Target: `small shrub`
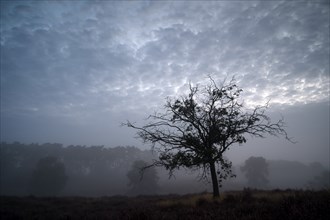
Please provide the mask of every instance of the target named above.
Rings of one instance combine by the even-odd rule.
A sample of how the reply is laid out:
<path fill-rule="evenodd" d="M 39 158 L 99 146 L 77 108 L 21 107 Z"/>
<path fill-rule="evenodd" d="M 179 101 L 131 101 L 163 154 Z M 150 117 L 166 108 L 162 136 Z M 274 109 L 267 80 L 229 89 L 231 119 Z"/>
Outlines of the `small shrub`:
<path fill-rule="evenodd" d="M 201 207 L 203 207 L 209 205 L 209 201 L 205 198 L 201 197 L 202 198 L 197 199 L 196 204 L 196 206 Z"/>
<path fill-rule="evenodd" d="M 233 196 L 235 195 L 229 194 L 227 195 L 226 195 L 223 201 L 224 201 L 224 203 L 232 204 L 238 202 L 237 197 Z"/>

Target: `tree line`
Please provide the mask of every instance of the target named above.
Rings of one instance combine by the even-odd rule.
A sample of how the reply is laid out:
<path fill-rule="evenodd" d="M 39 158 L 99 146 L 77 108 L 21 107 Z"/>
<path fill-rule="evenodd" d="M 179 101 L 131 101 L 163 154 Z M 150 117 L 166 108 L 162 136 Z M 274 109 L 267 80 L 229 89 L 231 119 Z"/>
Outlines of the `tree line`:
<path fill-rule="evenodd" d="M 47 196 L 94 196 L 117 195 L 127 195 L 177 193 L 181 194 L 195 192 L 208 191 L 212 190 L 207 182 L 198 184 L 195 177 L 188 176 L 182 169 L 175 178 L 169 180 L 165 169 L 150 167 L 146 169 L 158 156 L 148 150 L 141 150 L 135 147 L 121 147 L 109 148 L 102 146 L 65 146 L 56 143 L 36 144 L 8 143 L 2 142 L 0 148 L 0 195 L 13 195 L 22 196 L 26 195 Z M 321 164 L 316 162 L 308 165 L 292 161 L 269 161 L 262 157 L 249 157 L 242 165 L 232 167 L 237 177 L 225 181 L 222 190 L 239 190 L 245 187 L 262 189 L 285 188 L 299 188 L 320 189 L 329 188 L 329 170 L 325 169 Z"/>
<path fill-rule="evenodd" d="M 127 176 L 135 161 L 139 161 L 150 162 L 154 156 L 150 150 L 141 150 L 135 147 L 128 146 L 124 147 L 107 148 L 103 146 L 93 146 L 89 147 L 76 145 L 72 145 L 64 147 L 62 144 L 54 143 L 37 144 L 9 143 L 2 142 L 0 150 L 0 195 L 39 195 L 46 196 L 65 195 L 67 194 L 74 195 L 97 196 L 115 194 L 127 194 L 134 185 Z"/>

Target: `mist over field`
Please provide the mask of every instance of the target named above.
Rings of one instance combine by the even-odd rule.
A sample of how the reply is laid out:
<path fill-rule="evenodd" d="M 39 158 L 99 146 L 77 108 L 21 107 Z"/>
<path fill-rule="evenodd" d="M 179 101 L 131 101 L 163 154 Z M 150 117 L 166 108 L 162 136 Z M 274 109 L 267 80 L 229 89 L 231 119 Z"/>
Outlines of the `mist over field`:
<path fill-rule="evenodd" d="M 158 157 L 156 153 L 149 150 L 141 150 L 136 147 L 124 147 L 106 148 L 102 146 L 64 146 L 60 144 L 33 144 L 7 143 L 1 142 L 0 158 L 1 164 L 0 194 L 22 196 L 34 195 L 39 196 L 93 196 L 91 197 L 122 195 L 128 196 L 149 195 L 185 194 L 207 192 L 212 192 L 212 187 L 209 179 L 200 179 L 202 171 L 193 171 L 186 169 L 175 170 L 173 177 L 169 178 L 168 172 L 163 168 L 149 168 L 142 175 L 139 169 L 149 164 Z M 233 165 L 233 172 L 237 177 L 224 181 L 221 191 L 242 190 L 247 187 L 266 190 L 279 189 L 309 189 L 318 190 L 329 187 L 329 169 L 318 162 L 306 164 L 297 161 L 277 160 L 267 160 L 262 157 L 249 157 L 244 161 Z M 265 164 L 258 163 L 258 158 L 265 159 Z M 266 174 L 257 170 L 265 168 Z M 259 182 L 260 178 L 265 178 L 266 182 Z M 253 162 L 246 166 L 247 159 Z"/>
<path fill-rule="evenodd" d="M 329 27 L 329 0 L 303 1 L 95 1 L 1 1 L 1 55 L 1 99 L 0 196 L 89 196 L 94 197 L 120 195 L 128 196 L 182 194 L 206 192 L 212 192 L 211 178 L 200 180 L 201 171 L 179 168 L 171 179 L 165 167 L 150 167 L 142 176 L 140 169 L 150 164 L 159 157 L 159 152 L 151 150 L 151 145 L 137 138 L 136 130 L 122 125 L 128 121 L 143 126 L 147 117 L 155 112 L 163 112 L 166 98 L 174 99 L 189 93 L 189 85 L 206 85 L 211 77 L 219 85 L 234 79 L 238 87 L 242 89 L 241 98 L 247 110 L 269 103 L 269 107 L 265 113 L 275 122 L 283 116 L 285 123 L 285 129 L 292 142 L 281 136 L 277 137 L 266 135 L 263 139 L 245 135 L 246 143 L 233 145 L 223 155 L 233 163 L 232 170 L 236 177 L 225 180 L 222 184 L 221 191 L 241 190 L 247 187 L 266 190 L 279 189 L 305 189 L 320 190 L 329 187 L 330 151 L 330 134 Z"/>

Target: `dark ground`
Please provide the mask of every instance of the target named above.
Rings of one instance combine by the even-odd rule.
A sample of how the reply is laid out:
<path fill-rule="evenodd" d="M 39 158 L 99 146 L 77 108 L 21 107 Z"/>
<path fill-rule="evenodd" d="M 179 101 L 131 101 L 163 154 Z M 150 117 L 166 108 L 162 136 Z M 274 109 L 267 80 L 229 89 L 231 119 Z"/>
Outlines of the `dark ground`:
<path fill-rule="evenodd" d="M 0 219 L 101 219 L 125 219 L 129 220 L 136 219 L 169 219 L 173 220 L 194 219 L 272 219 L 276 220 L 293 219 L 291 220 L 304 219 L 312 220 L 321 219 L 330 219 L 330 190 L 316 191 L 296 191 L 290 190 L 282 191 L 278 190 L 268 191 L 259 191 L 247 189 L 239 192 L 229 192 L 223 193 L 220 199 L 213 200 L 211 194 L 197 194 L 180 196 L 178 195 L 154 196 L 140 196 L 131 198 L 123 196 L 103 197 L 96 198 L 76 197 L 57 197 L 43 198 L 30 196 L 28 197 L 12 197 L 4 196 L 0 197 Z"/>

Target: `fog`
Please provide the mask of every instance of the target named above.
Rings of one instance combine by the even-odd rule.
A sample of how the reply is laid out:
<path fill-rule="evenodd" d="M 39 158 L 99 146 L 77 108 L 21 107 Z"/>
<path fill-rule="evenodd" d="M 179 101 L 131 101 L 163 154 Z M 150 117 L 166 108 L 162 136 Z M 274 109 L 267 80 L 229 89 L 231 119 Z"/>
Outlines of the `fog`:
<path fill-rule="evenodd" d="M 235 78 L 238 86 L 243 89 L 242 98 L 247 108 L 270 103 L 266 113 L 274 122 L 283 115 L 286 125 L 285 129 L 295 143 L 290 142 L 281 137 L 267 136 L 261 139 L 246 136 L 246 144 L 232 146 L 224 155 L 232 164 L 237 177 L 226 181 L 221 190 L 232 190 L 259 186 L 251 184 L 242 168 L 249 158 L 264 158 L 267 162 L 268 176 L 262 176 L 269 182 L 259 187 L 266 189 L 281 188 L 321 188 L 325 180 L 329 182 L 330 155 L 329 120 L 330 111 L 329 50 L 329 3 L 325 0 L 303 1 L 134 1 L 1 1 L 1 41 L 0 131 L 1 151 L 0 195 L 76 195 L 91 196 L 114 195 L 134 195 L 146 193 L 144 186 L 152 183 L 154 194 L 186 193 L 211 191 L 211 185 L 204 181 L 198 181 L 199 171 L 178 170 L 170 180 L 167 171 L 158 167 L 153 169 L 140 184 L 134 183 L 134 164 L 148 163 L 157 158 L 157 152 L 150 152 L 151 146 L 136 138 L 135 130 L 120 125 L 128 120 L 142 126 L 148 116 L 156 111 L 161 112 L 167 98 L 179 97 L 189 91 L 189 83 L 196 85 L 206 85 L 210 75 L 217 84 Z"/>
<path fill-rule="evenodd" d="M 182 169 L 176 171 L 170 179 L 169 173 L 163 168 L 148 168 L 141 177 L 139 161 L 143 161 L 143 166 L 150 164 L 157 154 L 148 150 L 141 150 L 135 147 L 122 147 L 108 148 L 101 146 L 63 146 L 59 144 L 36 144 L 8 143 L 2 142 L 0 154 L 1 168 L 0 194 L 22 196 L 32 195 L 41 196 L 100 196 L 123 195 L 129 196 L 158 194 L 182 194 L 206 192 L 211 192 L 212 188 L 209 179 L 200 179 L 201 171 Z M 279 160 L 266 160 L 265 184 L 258 185 L 252 182 L 260 177 L 259 173 L 251 179 L 242 167 L 247 166 L 244 161 L 233 166 L 233 171 L 236 177 L 225 181 L 221 190 L 225 191 L 232 190 L 241 190 L 246 187 L 265 189 L 322 189 L 329 186 L 329 170 L 318 162 L 307 164 L 295 161 Z M 254 166 L 253 163 L 251 169 L 256 170 L 260 165 Z M 263 157 L 251 157 L 255 159 Z"/>

